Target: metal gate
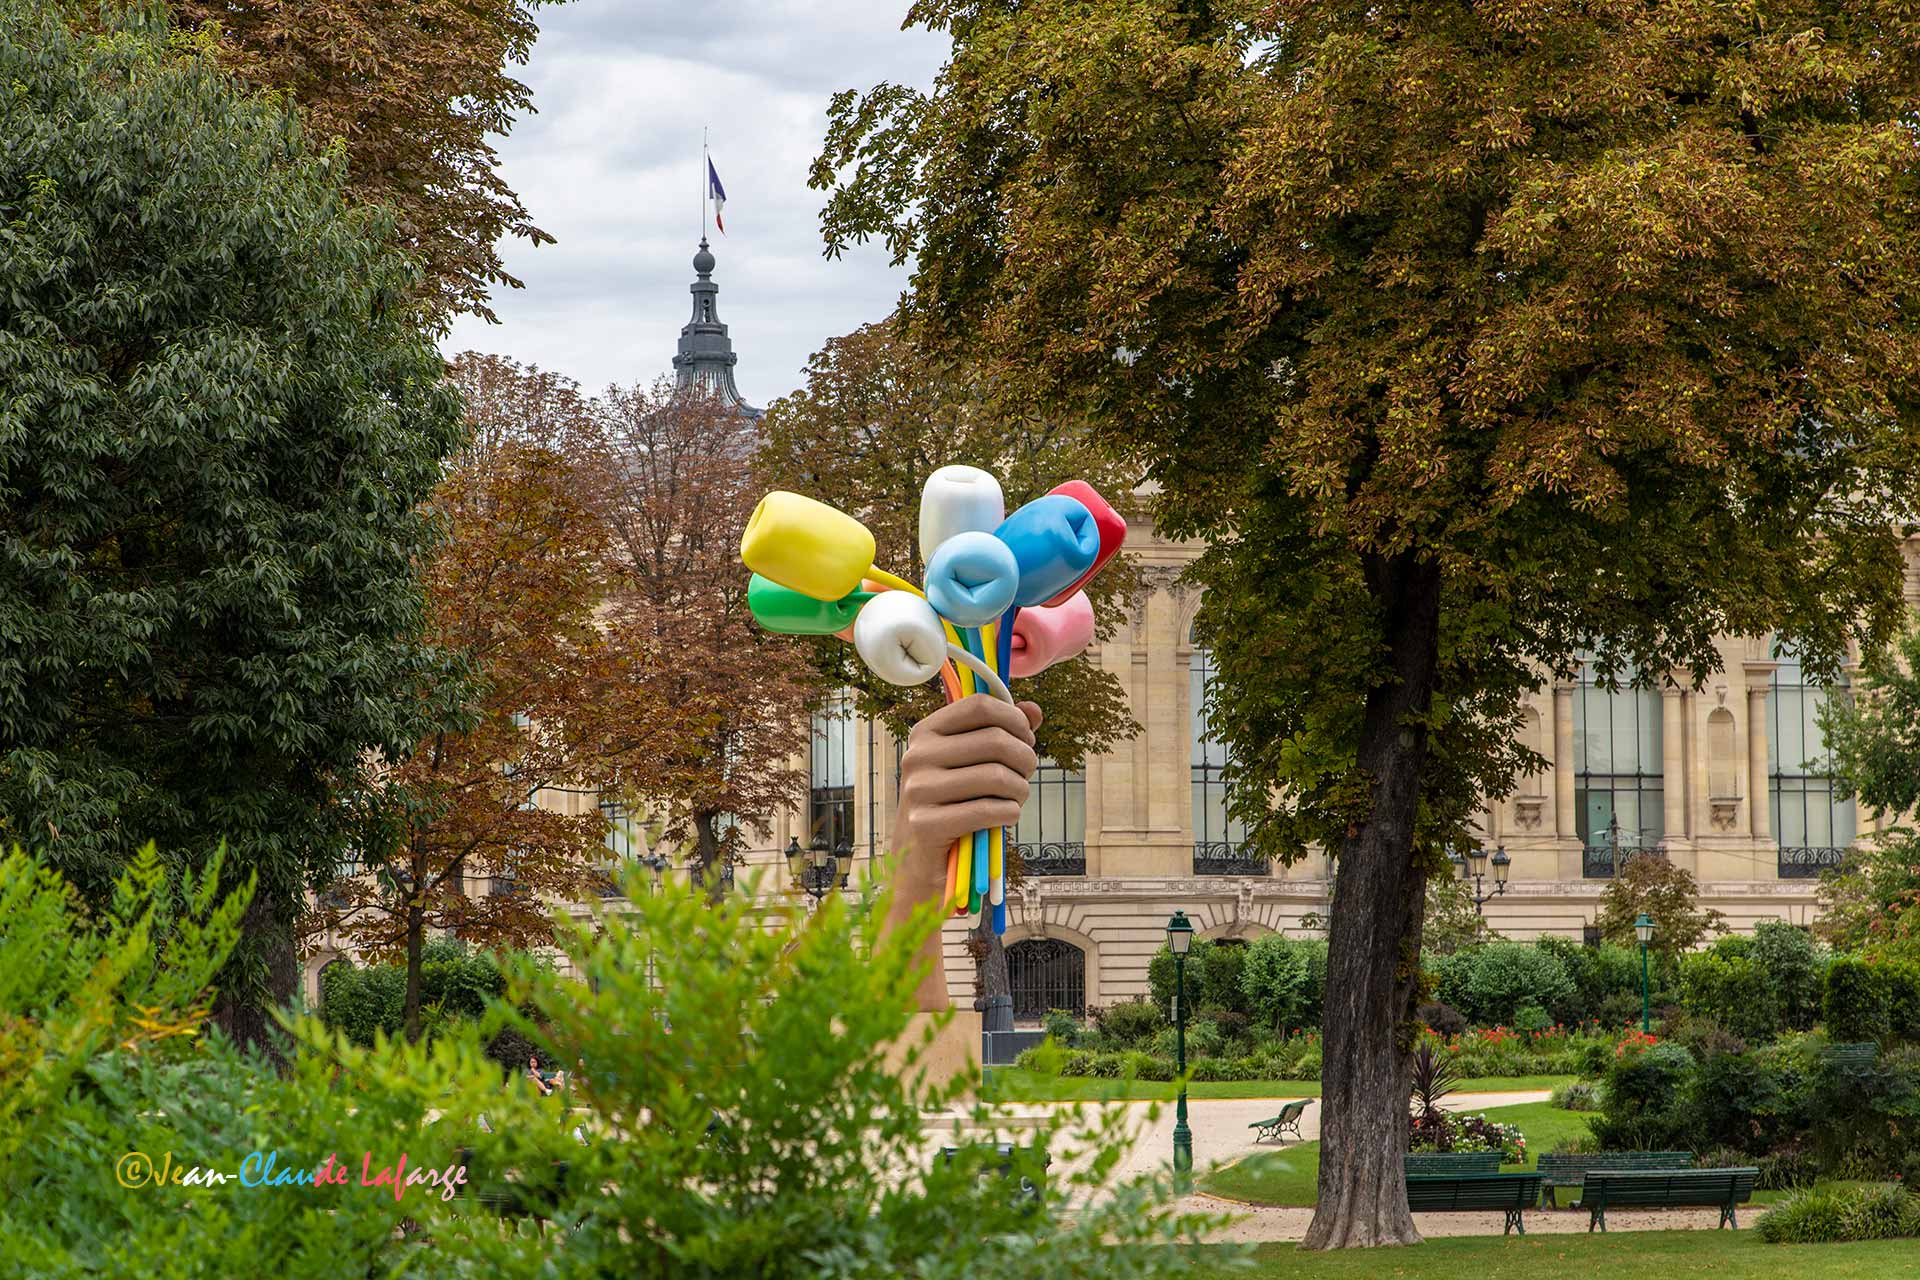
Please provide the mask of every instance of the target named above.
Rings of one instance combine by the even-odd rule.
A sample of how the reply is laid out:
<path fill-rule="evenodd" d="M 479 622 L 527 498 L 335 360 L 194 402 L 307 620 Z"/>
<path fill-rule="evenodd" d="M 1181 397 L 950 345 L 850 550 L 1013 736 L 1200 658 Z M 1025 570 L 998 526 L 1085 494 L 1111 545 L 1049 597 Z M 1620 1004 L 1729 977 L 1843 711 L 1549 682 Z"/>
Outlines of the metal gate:
<path fill-rule="evenodd" d="M 1052 1009 L 1065 1010 L 1083 1017 L 1086 1010 L 1085 983 L 1085 955 L 1078 947 L 1056 939 L 1030 939 L 1015 943 L 1005 949 L 1015 1021 L 1040 1020 Z"/>

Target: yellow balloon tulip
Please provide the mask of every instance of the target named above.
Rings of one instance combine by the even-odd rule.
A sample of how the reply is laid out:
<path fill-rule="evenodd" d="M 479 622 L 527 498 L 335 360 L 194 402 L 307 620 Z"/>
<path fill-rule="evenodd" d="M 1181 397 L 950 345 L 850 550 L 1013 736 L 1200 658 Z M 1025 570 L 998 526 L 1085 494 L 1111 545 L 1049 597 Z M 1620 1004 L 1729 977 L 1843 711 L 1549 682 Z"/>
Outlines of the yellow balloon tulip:
<path fill-rule="evenodd" d="M 776 490 L 768 493 L 756 507 L 741 540 L 741 558 L 748 568 L 777 584 L 818 600 L 837 601 L 860 587 L 862 577 L 870 572 L 876 549 L 874 535 L 856 519 L 828 505 L 796 493 Z"/>

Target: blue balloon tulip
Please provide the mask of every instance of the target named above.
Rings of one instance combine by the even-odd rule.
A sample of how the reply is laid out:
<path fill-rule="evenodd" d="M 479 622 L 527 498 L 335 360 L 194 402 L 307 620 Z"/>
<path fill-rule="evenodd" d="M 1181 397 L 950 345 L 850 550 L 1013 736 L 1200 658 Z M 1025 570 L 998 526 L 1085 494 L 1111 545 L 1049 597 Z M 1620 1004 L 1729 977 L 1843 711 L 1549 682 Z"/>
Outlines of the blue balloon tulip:
<path fill-rule="evenodd" d="M 953 535 L 938 546 L 928 564 L 925 587 L 927 599 L 938 613 L 959 627 L 980 627 L 996 621 L 1012 604 L 1021 579 L 1014 553 L 1004 541 L 989 532 L 970 531 Z"/>
<path fill-rule="evenodd" d="M 1018 583 L 1013 603 L 1025 607 L 1042 604 L 1075 583 L 1095 563 L 1101 549 L 1098 525 L 1085 503 L 1066 495 L 1051 494 L 1027 503 L 1004 520 L 995 535 L 1011 549 L 1018 571 Z"/>

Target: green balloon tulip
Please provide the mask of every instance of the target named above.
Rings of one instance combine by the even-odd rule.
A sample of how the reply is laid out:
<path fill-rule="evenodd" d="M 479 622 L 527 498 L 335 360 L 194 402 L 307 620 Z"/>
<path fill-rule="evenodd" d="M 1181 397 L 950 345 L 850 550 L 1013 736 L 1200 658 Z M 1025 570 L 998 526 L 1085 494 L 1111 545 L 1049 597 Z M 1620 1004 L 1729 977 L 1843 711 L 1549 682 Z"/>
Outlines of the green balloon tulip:
<path fill-rule="evenodd" d="M 767 630 L 778 633 L 805 635 L 830 635 L 843 631 L 853 624 L 862 607 L 875 593 L 858 589 L 837 600 L 821 600 L 782 586 L 755 572 L 750 579 L 748 601 L 751 614 Z"/>

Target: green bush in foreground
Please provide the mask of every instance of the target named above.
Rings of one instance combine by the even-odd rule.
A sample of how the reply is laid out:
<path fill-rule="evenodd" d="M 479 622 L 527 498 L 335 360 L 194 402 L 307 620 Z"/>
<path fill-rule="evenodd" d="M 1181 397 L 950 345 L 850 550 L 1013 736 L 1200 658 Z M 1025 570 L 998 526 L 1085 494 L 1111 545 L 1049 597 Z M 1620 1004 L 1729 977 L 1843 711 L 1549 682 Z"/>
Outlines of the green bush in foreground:
<path fill-rule="evenodd" d="M 1882 1185 L 1821 1187 L 1793 1193 L 1760 1217 L 1756 1227 L 1760 1237 L 1770 1243 L 1829 1243 L 1893 1239 L 1920 1236 L 1920 1199 L 1899 1185 Z"/>
<path fill-rule="evenodd" d="M 560 947 L 586 982 L 520 957 L 487 1021 L 450 1023 L 433 1043 L 357 1045 L 308 1016 L 290 1019 L 286 1075 L 202 1029 L 209 981 L 235 940 L 244 894 L 217 903 L 211 875 L 174 894 L 151 856 L 122 883 L 110 918 L 89 918 L 57 875 L 19 854 L 0 861 L 0 1247 L 12 1274 L 320 1280 L 346 1274 L 519 1278 L 657 1277 L 1154 1277 L 1187 1269 L 1190 1241 L 1219 1220 L 1177 1213 L 1171 1185 L 1154 1177 L 1114 1180 L 1129 1109 L 1076 1110 L 1008 1137 L 1054 1158 L 1039 1200 L 1023 1198 L 976 1146 L 951 1165 L 929 1162 L 922 1108 L 954 1105 L 958 1089 L 919 1070 L 920 1040 L 904 1043 L 929 914 L 895 936 L 869 934 L 883 914 L 830 901 L 811 917 L 771 918 L 739 898 L 713 909 L 690 887 L 627 885 L 631 907 L 586 923 L 558 922 Z M 504 1219 L 468 1194 L 362 1185 L 405 1155 L 407 1171 L 467 1169 L 465 1189 L 500 1187 L 508 1170 L 553 1226 Z M 566 1103 L 501 1074 L 481 1053 L 481 1037 L 499 1025 L 530 1038 L 548 1059 L 578 1066 Z M 210 1192 L 195 1185 L 127 1186 L 114 1176 L 134 1154 L 233 1175 Z M 342 1185 L 243 1186 L 243 1159 L 272 1151 L 280 1172 L 308 1172 L 335 1156 Z"/>

